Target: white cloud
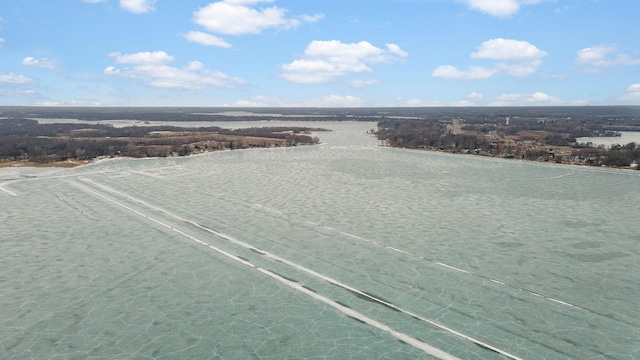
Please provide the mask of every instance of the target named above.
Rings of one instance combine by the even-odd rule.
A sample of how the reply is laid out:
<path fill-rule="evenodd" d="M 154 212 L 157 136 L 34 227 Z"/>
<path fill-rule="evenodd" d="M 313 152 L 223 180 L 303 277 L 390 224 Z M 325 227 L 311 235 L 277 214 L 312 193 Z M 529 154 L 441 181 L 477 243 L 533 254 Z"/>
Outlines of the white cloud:
<path fill-rule="evenodd" d="M 134 13 L 146 13 L 155 10 L 154 6 L 157 0 L 120 0 L 120 6 L 127 11 Z"/>
<path fill-rule="evenodd" d="M 542 76 L 549 79 L 554 80 L 562 80 L 566 78 L 567 78 L 568 75 L 563 73 L 543 73 Z"/>
<path fill-rule="evenodd" d="M 432 76 L 437 78 L 448 79 L 485 79 L 490 77 L 496 74 L 500 70 L 476 66 L 472 66 L 466 70 L 461 70 L 453 66 L 449 65 L 444 65 L 437 68 L 432 72 Z"/>
<path fill-rule="evenodd" d="M 0 72 L 0 95 L 10 97 L 37 97 L 40 95 L 33 90 L 28 88 L 29 85 L 36 83 L 36 81 L 32 79 L 22 75 L 17 75 L 12 73 L 8 73 Z"/>
<path fill-rule="evenodd" d="M 4 46 L 5 40 L 4 38 L 0 38 L 0 48 L 2 48 Z M 0 15 L 0 30 L 2 27 L 2 22 L 4 22 L 4 20 Z"/>
<path fill-rule="evenodd" d="M 225 0 L 217 2 L 211 3 L 199 9 L 195 12 L 193 21 L 214 33 L 232 35 L 257 34 L 269 28 L 285 30 L 297 27 L 304 22 L 316 22 L 325 16 L 321 14 L 311 15 L 303 15 L 296 17 L 286 17 L 287 9 L 275 6 L 258 9 L 250 6 L 262 3 L 272 3 L 274 0 Z"/>
<path fill-rule="evenodd" d="M 510 75 L 515 76 L 528 76 L 533 74 L 537 71 L 540 66 L 542 62 L 541 60 L 534 60 L 532 61 L 523 62 L 515 63 L 502 63 L 496 64 L 496 69 L 503 71 Z"/>
<path fill-rule="evenodd" d="M 196 31 L 191 31 L 183 36 L 189 41 L 197 43 L 208 46 L 214 46 L 228 48 L 233 47 L 224 40 L 214 35 L 202 32 Z"/>
<path fill-rule="evenodd" d="M 11 73 L 6 73 L 0 72 L 0 83 L 17 84 L 26 84 L 34 82 L 34 80 L 22 75 L 18 75 Z"/>
<path fill-rule="evenodd" d="M 440 107 L 446 105 L 440 101 L 436 100 L 429 100 L 413 99 L 405 100 L 401 98 L 398 98 L 399 102 L 398 106 L 405 107 Z"/>
<path fill-rule="evenodd" d="M 640 58 L 635 58 L 627 54 L 617 54 L 615 58 L 615 59 L 610 60 L 607 66 L 632 66 L 639 65 L 640 63 Z"/>
<path fill-rule="evenodd" d="M 372 45 L 368 41 L 363 41 L 356 43 L 347 44 L 337 40 L 323 41 L 316 40 L 311 42 L 305 51 L 304 55 L 308 57 L 328 59 L 332 62 L 351 62 L 355 63 L 366 62 L 380 62 L 384 61 L 384 55 L 385 51 Z"/>
<path fill-rule="evenodd" d="M 27 89 L 5 88 L 0 87 L 0 95 L 5 96 L 9 96 L 30 97 L 39 97 L 42 95 L 40 94 L 39 94 L 33 90 Z"/>
<path fill-rule="evenodd" d="M 489 15 L 497 17 L 507 17 L 518 13 L 521 8 L 521 5 L 529 5 L 538 4 L 544 0 L 465 0 L 468 6 L 473 10 L 488 14 Z"/>
<path fill-rule="evenodd" d="M 230 106 L 237 107 L 260 107 L 265 106 L 264 104 L 257 102 L 256 102 L 249 100 L 239 100 L 235 102 Z"/>
<path fill-rule="evenodd" d="M 278 98 L 268 96 L 259 95 L 255 96 L 252 96 L 250 100 L 239 100 L 231 104 L 224 105 L 224 106 L 241 107 L 264 107 L 285 106 L 283 107 L 290 106 L 295 106 L 293 105 L 285 104 L 281 102 Z"/>
<path fill-rule="evenodd" d="M 174 59 L 174 57 L 169 55 L 163 51 L 157 51 L 155 52 L 141 52 L 133 54 L 122 54 L 118 52 L 114 52 L 109 54 L 110 57 L 113 57 L 116 63 L 127 64 L 154 65 L 171 63 Z"/>
<path fill-rule="evenodd" d="M 348 84 L 352 87 L 357 88 L 361 88 L 371 86 L 379 83 L 381 82 L 377 79 L 367 79 L 363 80 L 359 79 L 355 79 L 348 82 Z"/>
<path fill-rule="evenodd" d="M 541 58 L 548 54 L 528 42 L 510 39 L 498 38 L 483 42 L 477 49 L 477 51 L 471 54 L 471 58 L 513 61 L 528 61 Z"/>
<path fill-rule="evenodd" d="M 116 63 L 129 64 L 133 64 L 133 67 L 129 67 L 117 68 L 113 66 L 108 67 L 102 72 L 106 75 L 122 77 L 132 79 L 153 87 L 163 88 L 193 90 L 199 90 L 210 86 L 222 88 L 232 88 L 244 84 L 243 80 L 231 77 L 223 72 L 207 70 L 202 62 L 194 61 L 190 62 L 187 66 L 180 68 L 173 67 L 168 65 L 175 58 L 162 51 L 156 52 L 145 52 L 123 55 L 119 53 L 113 53 L 108 56 L 113 57 Z"/>
<path fill-rule="evenodd" d="M 87 107 L 92 106 L 112 106 L 101 102 L 96 100 L 80 99 L 71 99 L 67 101 L 43 101 L 36 104 L 38 106 L 51 106 L 49 107 L 58 106 L 71 106 L 75 107 L 79 106 L 83 106 Z"/>
<path fill-rule="evenodd" d="M 365 99 L 348 95 L 329 95 L 321 98 L 313 99 L 309 99 L 290 101 L 285 101 L 276 97 L 259 95 L 257 96 L 253 96 L 249 99 L 242 99 L 229 104 L 225 104 L 222 106 L 243 107 L 358 107 L 368 105 Z"/>
<path fill-rule="evenodd" d="M 290 81 L 298 83 L 319 83 L 328 82 L 338 77 L 353 73 L 373 72 L 369 65 L 380 63 L 389 63 L 399 60 L 398 53 L 407 54 L 396 45 L 391 47 L 392 51 L 386 51 L 374 46 L 366 41 L 355 43 L 343 43 L 337 40 L 325 41 L 314 40 L 310 43 L 301 58 L 290 63 L 282 65 L 283 72 L 280 76 Z"/>
<path fill-rule="evenodd" d="M 34 67 L 46 69 L 55 69 L 56 67 L 55 63 L 51 60 L 44 58 L 40 59 L 36 59 L 32 57 L 26 57 L 22 62 L 22 66 Z"/>
<path fill-rule="evenodd" d="M 468 95 L 467 95 L 466 99 L 472 101 L 478 101 L 483 99 L 483 95 L 481 93 L 473 92 Z"/>
<path fill-rule="evenodd" d="M 320 99 L 315 99 L 303 101 L 302 106 L 309 107 L 357 107 L 366 105 L 366 101 L 358 97 L 352 96 L 330 95 L 324 97 Z"/>
<path fill-rule="evenodd" d="M 599 66 L 604 66 L 608 63 L 607 56 L 612 53 L 617 51 L 617 48 L 614 46 L 601 45 L 582 49 L 577 52 L 577 57 L 576 61 L 580 64 L 589 64 Z"/>
<path fill-rule="evenodd" d="M 476 106 L 478 105 L 471 101 L 464 99 L 466 100 L 461 100 L 457 102 L 452 103 L 451 106 L 460 107 L 465 107 Z"/>
<path fill-rule="evenodd" d="M 626 104 L 635 105 L 640 105 L 640 83 L 636 83 L 638 84 L 633 84 L 629 86 L 626 90 L 626 94 L 620 97 L 619 100 Z"/>
<path fill-rule="evenodd" d="M 485 79 L 502 72 L 512 76 L 527 76 L 535 73 L 542 63 L 541 58 L 547 55 L 547 52 L 541 50 L 528 42 L 510 39 L 497 38 L 483 42 L 478 48 L 476 52 L 471 53 L 470 57 L 476 59 L 486 59 L 500 61 L 491 67 L 472 66 L 465 70 L 461 70 L 454 66 L 450 65 L 441 66 L 437 68 L 432 72 L 432 76 L 445 79 Z"/>
<path fill-rule="evenodd" d="M 507 94 L 501 95 L 493 99 L 489 104 L 491 106 L 549 106 L 564 104 L 562 100 L 556 97 L 540 92 L 536 92 L 532 94 Z"/>
<path fill-rule="evenodd" d="M 408 55 L 409 54 L 405 51 L 401 50 L 399 46 L 395 44 L 389 43 L 391 44 L 385 44 L 389 52 L 396 55 L 400 57 L 407 57 Z"/>
<path fill-rule="evenodd" d="M 583 71 L 590 73 L 597 73 L 602 71 L 604 67 L 621 66 L 634 66 L 640 64 L 640 58 L 635 58 L 627 54 L 620 53 L 617 47 L 612 45 L 599 45 L 579 50 L 576 54 L 576 63 L 581 67 Z"/>
<path fill-rule="evenodd" d="M 291 63 L 283 65 L 282 68 L 285 71 L 280 75 L 284 78 L 290 81 L 298 83 L 320 83 L 327 82 L 338 76 L 342 76 L 347 73 L 346 69 L 338 64 L 336 65 L 330 63 L 322 60 L 296 60 Z M 363 65 L 363 69 L 358 71 L 350 70 L 355 72 L 370 71 L 370 69 Z"/>
<path fill-rule="evenodd" d="M 193 72 L 205 70 L 204 64 L 198 61 L 192 61 L 188 63 L 188 65 L 183 68 L 187 71 L 191 71 Z"/>
<path fill-rule="evenodd" d="M 519 2 L 515 0 L 467 0 L 466 2 L 472 10 L 476 10 L 493 16 L 502 17 L 509 16 L 514 14 L 518 12 L 520 8 Z"/>
<path fill-rule="evenodd" d="M 307 15 L 305 14 L 297 16 L 297 18 L 301 20 L 303 22 L 310 23 L 314 23 L 319 21 L 325 18 L 325 15 L 321 13 L 313 15 Z"/>
<path fill-rule="evenodd" d="M 463 107 L 474 106 L 478 106 L 483 105 L 480 103 L 483 98 L 483 96 L 481 93 L 473 92 L 469 94 L 464 98 L 465 99 L 459 101 L 452 104 L 450 105 L 455 106 Z"/>

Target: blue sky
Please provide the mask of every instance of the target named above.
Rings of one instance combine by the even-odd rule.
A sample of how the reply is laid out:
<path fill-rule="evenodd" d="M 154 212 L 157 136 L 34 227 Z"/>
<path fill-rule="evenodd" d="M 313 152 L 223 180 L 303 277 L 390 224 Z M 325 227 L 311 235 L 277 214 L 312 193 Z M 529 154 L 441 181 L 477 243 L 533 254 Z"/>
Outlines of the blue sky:
<path fill-rule="evenodd" d="M 636 0 L 232 0 L 210 1 L 182 0 L 3 0 L 0 9 L 0 105 L 141 106 L 307 106 L 334 107 L 367 106 L 435 106 L 640 105 L 640 2 Z"/>

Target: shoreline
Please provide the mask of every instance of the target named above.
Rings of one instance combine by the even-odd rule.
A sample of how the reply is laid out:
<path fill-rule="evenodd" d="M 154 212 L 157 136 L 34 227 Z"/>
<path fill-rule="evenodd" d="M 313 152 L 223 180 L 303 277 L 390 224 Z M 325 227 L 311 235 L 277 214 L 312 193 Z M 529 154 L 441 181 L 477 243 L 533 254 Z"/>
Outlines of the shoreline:
<path fill-rule="evenodd" d="M 59 161 L 54 162 L 44 163 L 39 163 L 32 161 L 14 161 L 0 162 L 0 169 L 5 168 L 20 168 L 24 167 L 43 168 L 49 168 L 53 167 L 58 168 L 73 168 L 88 165 L 95 163 L 98 159 L 93 159 L 89 160 Z"/>
<path fill-rule="evenodd" d="M 210 150 L 197 153 L 193 153 L 186 156 L 170 157 L 147 157 L 141 158 L 125 156 L 117 156 L 105 158 L 96 158 L 88 160 L 70 160 L 45 163 L 38 163 L 31 161 L 16 161 L 0 162 L 0 169 L 7 168 L 73 168 L 91 165 L 110 160 L 127 159 L 144 159 L 183 158 L 207 154 L 215 152 L 226 151 L 232 150 Z M 511 158 L 499 155 L 464 153 L 448 151 L 432 148 L 413 148 L 385 145 L 378 145 L 382 147 L 390 148 L 416 150 L 450 154 L 455 155 L 470 155 L 491 158 L 510 160 L 515 160 L 526 161 L 536 163 L 548 163 L 560 165 L 577 166 L 592 168 L 600 168 L 624 170 L 638 171 L 640 168 L 631 166 L 619 167 L 600 165 L 592 165 L 581 163 L 564 161 L 538 160 L 534 160 L 515 158 Z M 269 149 L 280 148 L 289 148 L 287 147 L 275 147 Z M 235 149 L 238 150 L 248 150 L 253 148 L 247 148 L 245 149 Z"/>
<path fill-rule="evenodd" d="M 0 162 L 0 169 L 11 168 L 73 168 L 92 165 L 107 161 L 114 161 L 122 159 L 144 160 L 157 159 L 180 158 L 188 158 L 218 152 L 235 151 L 259 149 L 268 149 L 272 150 L 277 149 L 283 149 L 294 148 L 300 146 L 319 145 L 323 143 L 318 142 L 313 144 L 265 147 L 252 147 L 233 149 L 211 149 L 192 153 L 182 156 L 161 156 L 139 157 L 125 156 L 117 155 L 110 157 L 104 157 L 85 160 L 74 160 L 56 161 L 44 163 L 39 163 L 32 161 L 10 161 Z"/>
<path fill-rule="evenodd" d="M 397 146 L 387 145 L 380 145 L 378 146 L 389 148 L 424 151 L 457 155 L 465 155 L 508 160 L 517 160 L 535 163 L 545 163 L 561 165 L 578 166 L 589 168 L 601 168 L 608 169 L 627 170 L 636 171 L 640 170 L 640 167 L 627 166 L 623 167 L 616 166 L 596 165 L 597 164 L 592 165 L 584 163 L 564 161 L 565 160 L 557 161 L 545 159 L 539 160 L 535 160 L 513 157 L 508 157 L 503 154 L 497 154 L 493 155 L 489 154 L 480 154 L 456 152 L 442 150 L 435 148 L 414 148 Z"/>

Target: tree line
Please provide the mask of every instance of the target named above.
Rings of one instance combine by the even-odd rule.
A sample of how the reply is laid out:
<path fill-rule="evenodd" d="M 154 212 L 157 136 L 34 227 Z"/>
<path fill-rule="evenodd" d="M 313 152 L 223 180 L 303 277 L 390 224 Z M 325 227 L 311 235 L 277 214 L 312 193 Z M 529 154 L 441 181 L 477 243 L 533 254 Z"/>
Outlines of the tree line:
<path fill-rule="evenodd" d="M 438 150 L 456 153 L 471 153 L 483 155 L 530 160 L 555 161 L 561 163 L 578 163 L 597 166 L 626 167 L 640 163 L 640 145 L 633 143 L 613 146 L 609 148 L 597 147 L 576 143 L 576 137 L 600 134 L 604 127 L 591 124 L 587 125 L 582 121 L 572 122 L 568 119 L 553 121 L 534 119 L 519 119 L 506 125 L 505 119 L 492 122 L 473 121 L 460 126 L 460 131 L 453 131 L 451 122 L 435 119 L 386 119 L 379 122 L 376 137 L 389 146 L 409 148 L 421 148 Z M 570 148 L 570 154 L 560 154 L 556 152 L 557 147 Z M 510 136 L 511 141 L 505 141 L 505 136 Z M 526 135 L 533 133 L 537 136 Z"/>
<path fill-rule="evenodd" d="M 0 120 L 0 161 L 32 161 L 38 163 L 45 163 L 70 160 L 89 160 L 101 157 L 125 156 L 132 157 L 152 157 L 183 156 L 199 152 L 224 149 L 238 149 L 252 147 L 307 145 L 317 143 L 318 139 L 307 134 L 311 131 L 321 130 L 301 127 L 240 129 L 232 130 L 218 127 L 186 128 L 167 126 L 115 127 L 109 125 L 87 124 L 40 124 L 35 120 L 21 118 Z"/>

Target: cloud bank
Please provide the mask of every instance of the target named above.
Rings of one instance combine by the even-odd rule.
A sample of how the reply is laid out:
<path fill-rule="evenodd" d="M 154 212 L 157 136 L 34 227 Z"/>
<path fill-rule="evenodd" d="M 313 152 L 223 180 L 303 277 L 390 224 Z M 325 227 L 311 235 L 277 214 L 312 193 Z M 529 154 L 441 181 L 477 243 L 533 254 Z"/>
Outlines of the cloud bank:
<path fill-rule="evenodd" d="M 286 16 L 288 10 L 277 6 L 273 6 L 264 8 L 257 8 L 250 6 L 262 3 L 272 3 L 274 0 L 226 0 L 212 3 L 211 3 L 197 10 L 194 14 L 193 21 L 197 24 L 202 26 L 209 31 L 217 34 L 234 35 L 258 34 L 267 29 L 287 30 L 297 27 L 303 23 L 316 22 L 325 16 L 321 14 L 311 15 L 304 15 L 293 17 Z"/>
<path fill-rule="evenodd" d="M 344 43 L 337 40 L 323 41 L 315 40 L 308 45 L 302 57 L 288 64 L 282 65 L 281 77 L 292 82 L 308 84 L 329 82 L 338 77 L 354 73 L 369 73 L 373 71 L 370 66 L 380 63 L 392 63 L 409 55 L 396 44 L 386 44 L 386 50 L 377 47 L 366 41 L 355 43 Z"/>
<path fill-rule="evenodd" d="M 157 0 L 120 0 L 120 6 L 125 10 L 134 13 L 140 14 L 149 12 L 155 10 L 154 6 Z M 96 0 L 92 2 L 97 2 Z"/>
<path fill-rule="evenodd" d="M 194 12 L 192 21 L 206 29 L 210 33 L 236 36 L 243 35 L 255 35 L 269 29 L 282 31 L 296 28 L 304 23 L 312 23 L 324 18 L 324 14 L 288 16 L 288 9 L 276 6 L 258 7 L 259 3 L 273 3 L 275 0 L 222 0 L 205 5 Z M 228 48 L 233 46 L 221 38 L 206 32 L 192 31 L 184 36 L 189 41 L 204 45 Z"/>
<path fill-rule="evenodd" d="M 217 36 L 202 32 L 196 31 L 191 31 L 184 35 L 184 36 L 188 41 L 196 43 L 207 46 L 213 46 L 227 48 L 233 47 L 231 45 L 221 38 L 217 37 Z"/>
<path fill-rule="evenodd" d="M 40 68 L 45 69 L 49 69 L 51 70 L 56 68 L 55 62 L 51 60 L 44 58 L 40 59 L 36 59 L 32 57 L 26 57 L 22 62 L 23 66 Z"/>
<path fill-rule="evenodd" d="M 35 81 L 32 79 L 22 75 L 18 75 L 11 73 L 6 73 L 0 72 L 0 83 L 13 84 L 25 84 L 32 83 Z"/>
<path fill-rule="evenodd" d="M 477 11 L 496 17 L 509 17 L 519 12 L 522 5 L 531 5 L 540 3 L 544 0 L 464 0 L 470 9 Z"/>
<path fill-rule="evenodd" d="M 619 100 L 626 104 L 635 105 L 640 105 L 640 83 L 636 83 L 629 86 L 626 90 L 626 94 L 622 96 Z"/>
<path fill-rule="evenodd" d="M 592 73 L 601 73 L 606 67 L 621 66 L 634 66 L 640 64 L 640 57 L 633 57 L 627 54 L 619 52 L 618 48 L 613 45 L 599 45 L 579 50 L 576 54 L 576 62 L 583 72 Z"/>
<path fill-rule="evenodd" d="M 243 80 L 231 77 L 221 72 L 208 70 L 200 61 L 191 61 L 187 66 L 180 68 L 168 66 L 175 58 L 163 51 L 143 52 L 131 54 L 123 54 L 116 52 L 108 55 L 118 64 L 128 64 L 134 66 L 118 68 L 109 66 L 102 72 L 106 75 L 132 79 L 152 87 L 172 89 L 199 90 L 207 87 L 232 88 L 244 84 Z"/>
<path fill-rule="evenodd" d="M 532 94 L 507 94 L 501 95 L 493 99 L 489 104 L 489 106 L 517 106 L 521 105 L 532 106 L 548 106 L 559 105 L 564 102 L 560 99 L 542 92 L 536 92 Z"/>
<path fill-rule="evenodd" d="M 492 67 L 472 66 L 465 70 L 461 70 L 452 65 L 446 65 L 440 66 L 431 73 L 433 77 L 445 79 L 485 79 L 493 76 L 499 73 L 505 73 L 512 76 L 527 76 L 535 73 L 538 69 L 547 53 L 541 50 L 528 42 L 510 39 L 496 38 L 482 43 L 477 49 L 477 51 L 470 54 L 471 59 L 484 59 L 497 61 Z"/>

